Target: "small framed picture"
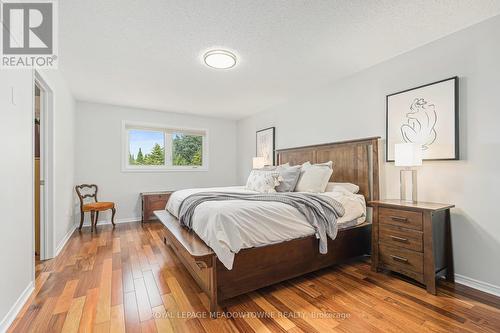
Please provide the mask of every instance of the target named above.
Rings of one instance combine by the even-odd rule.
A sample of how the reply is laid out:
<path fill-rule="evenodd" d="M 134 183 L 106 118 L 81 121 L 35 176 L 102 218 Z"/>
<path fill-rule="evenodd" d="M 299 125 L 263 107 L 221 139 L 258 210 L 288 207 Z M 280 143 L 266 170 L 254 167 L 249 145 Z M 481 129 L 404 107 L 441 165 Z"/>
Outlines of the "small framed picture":
<path fill-rule="evenodd" d="M 266 160 L 265 165 L 275 165 L 275 127 L 271 127 L 269 128 L 263 129 L 256 132 L 256 157 L 262 157 Z"/>
<path fill-rule="evenodd" d="M 394 161 L 394 146 L 398 143 L 415 143 L 421 145 L 423 160 L 459 160 L 459 127 L 458 76 L 403 91 L 386 96 L 386 161 L 390 162 Z"/>

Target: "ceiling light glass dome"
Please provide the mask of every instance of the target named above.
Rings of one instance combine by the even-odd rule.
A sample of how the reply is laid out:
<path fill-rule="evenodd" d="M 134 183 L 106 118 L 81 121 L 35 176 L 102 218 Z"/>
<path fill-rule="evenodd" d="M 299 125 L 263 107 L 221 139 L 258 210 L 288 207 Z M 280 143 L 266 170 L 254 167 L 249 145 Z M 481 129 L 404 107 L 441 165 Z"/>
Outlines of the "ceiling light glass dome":
<path fill-rule="evenodd" d="M 236 56 L 232 53 L 228 51 L 224 50 L 212 50 L 205 53 L 203 58 L 206 65 L 213 68 L 218 69 L 227 69 L 231 68 L 235 66 L 237 62 Z"/>

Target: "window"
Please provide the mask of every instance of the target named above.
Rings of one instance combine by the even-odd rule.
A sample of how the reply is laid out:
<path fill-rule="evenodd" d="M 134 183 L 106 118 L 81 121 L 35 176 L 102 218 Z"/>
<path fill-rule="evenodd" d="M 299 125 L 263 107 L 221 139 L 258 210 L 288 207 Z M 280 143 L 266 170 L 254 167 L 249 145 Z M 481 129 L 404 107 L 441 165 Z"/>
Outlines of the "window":
<path fill-rule="evenodd" d="M 172 162 L 174 166 L 203 166 L 203 135 L 193 135 L 177 132 L 172 134 Z"/>
<path fill-rule="evenodd" d="M 191 129 L 185 129 L 172 127 L 124 122 L 123 127 L 124 146 L 123 149 L 123 171 L 161 171 L 208 170 L 207 130 Z"/>
<path fill-rule="evenodd" d="M 140 166 L 145 165 L 165 165 L 165 136 L 163 132 L 146 130 L 131 129 L 128 131 L 129 159 L 129 165 L 136 165 Z"/>

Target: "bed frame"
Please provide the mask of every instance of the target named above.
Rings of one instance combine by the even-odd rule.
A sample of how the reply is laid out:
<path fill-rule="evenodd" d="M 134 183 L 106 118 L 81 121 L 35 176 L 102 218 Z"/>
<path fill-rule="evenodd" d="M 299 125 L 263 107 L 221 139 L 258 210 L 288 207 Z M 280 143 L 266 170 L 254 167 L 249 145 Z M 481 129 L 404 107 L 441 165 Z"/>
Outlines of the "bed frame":
<path fill-rule="evenodd" d="M 370 253 L 371 235 L 371 225 L 369 221 L 354 227 L 340 230 L 335 240 L 328 239 L 328 254 L 320 254 L 318 241 L 314 235 L 267 246 L 244 249 L 235 255 L 233 269 L 229 270 L 219 261 L 215 253 L 193 232 L 181 226 L 175 217 L 164 210 L 155 211 L 155 215 L 165 224 L 164 241 L 170 246 L 201 288 L 208 295 L 210 311 L 214 315 L 218 310 L 218 306 L 228 299 L 264 287 Z M 379 199 L 378 146 L 378 137 L 360 139 L 310 146 L 277 150 L 276 155 L 278 164 L 289 163 L 294 165 L 306 162 L 317 163 L 333 160 L 334 170 L 330 181 L 355 183 L 360 187 L 360 193 L 364 195 L 367 201 Z M 372 217 L 368 213 L 368 220 Z"/>

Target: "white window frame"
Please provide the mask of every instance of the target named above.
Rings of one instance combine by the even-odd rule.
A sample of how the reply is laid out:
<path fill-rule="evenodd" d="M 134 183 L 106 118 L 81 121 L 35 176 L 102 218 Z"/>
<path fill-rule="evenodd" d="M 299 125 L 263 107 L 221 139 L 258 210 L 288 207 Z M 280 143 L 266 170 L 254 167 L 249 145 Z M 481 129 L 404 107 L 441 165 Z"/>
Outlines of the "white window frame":
<path fill-rule="evenodd" d="M 165 172 L 208 171 L 209 167 L 209 133 L 208 129 L 194 128 L 188 128 L 181 126 L 175 126 L 171 125 L 147 123 L 131 121 L 122 121 L 122 154 L 121 158 L 122 162 L 122 172 Z M 165 165 L 129 165 L 130 148 L 129 141 L 129 129 L 137 130 L 163 132 L 164 136 L 165 161 Z M 172 165 L 172 133 L 180 132 L 188 134 L 200 135 L 203 136 L 202 157 L 202 166 L 176 166 Z"/>

